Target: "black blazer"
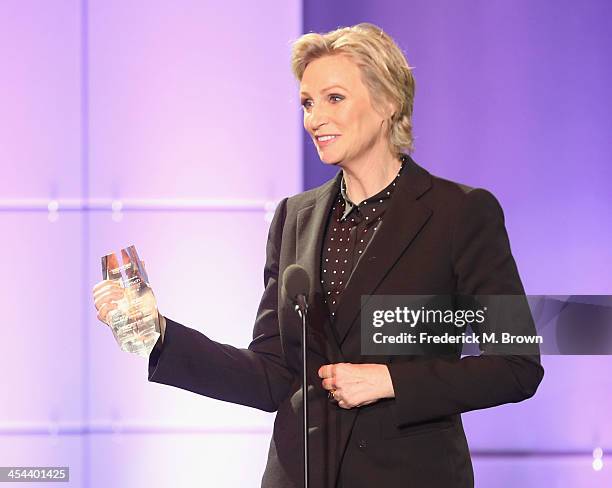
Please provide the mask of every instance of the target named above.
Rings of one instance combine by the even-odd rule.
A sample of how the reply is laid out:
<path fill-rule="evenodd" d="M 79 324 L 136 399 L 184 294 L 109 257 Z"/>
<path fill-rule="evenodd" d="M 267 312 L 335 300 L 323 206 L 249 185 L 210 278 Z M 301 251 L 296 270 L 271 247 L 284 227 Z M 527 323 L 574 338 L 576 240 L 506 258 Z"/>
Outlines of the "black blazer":
<path fill-rule="evenodd" d="M 320 284 L 320 255 L 328 214 L 340 185 L 341 173 L 321 186 L 280 201 L 269 229 L 264 274 L 265 287 L 254 326 L 253 339 L 247 350 L 221 344 L 168 318 L 163 346 L 155 348 L 149 357 L 149 380 L 182 388 L 202 395 L 271 412 L 277 411 L 262 488 L 290 488 L 302 486 L 302 457 L 300 321 L 278 283 L 286 267 L 297 262 L 309 272 L 313 285 L 309 298 L 309 443 L 311 488 L 432 487 L 456 488 L 473 487 L 473 471 L 460 413 L 526 399 L 534 394 L 544 374 L 538 356 L 515 356 L 483 355 L 476 357 L 362 356 L 360 352 L 360 296 L 372 294 L 521 294 L 525 293 L 511 252 L 500 205 L 489 191 L 471 188 L 433 176 L 408 157 L 381 225 L 346 284 L 332 327 Z M 320 365 L 342 362 L 388 364 L 396 398 L 346 410 L 329 401 L 317 373 Z"/>

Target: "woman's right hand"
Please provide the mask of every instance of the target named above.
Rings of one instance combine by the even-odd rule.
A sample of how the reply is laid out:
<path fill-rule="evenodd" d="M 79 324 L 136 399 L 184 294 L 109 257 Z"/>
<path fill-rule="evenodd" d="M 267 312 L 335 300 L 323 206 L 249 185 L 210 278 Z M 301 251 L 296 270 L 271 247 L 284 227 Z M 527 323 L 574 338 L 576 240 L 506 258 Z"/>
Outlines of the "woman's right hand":
<path fill-rule="evenodd" d="M 93 292 L 94 303 L 97 310 L 97 319 L 109 326 L 107 319 L 109 311 L 117 308 L 117 304 L 116 301 L 121 300 L 124 296 L 125 291 L 116 280 L 102 280 L 94 285 Z"/>

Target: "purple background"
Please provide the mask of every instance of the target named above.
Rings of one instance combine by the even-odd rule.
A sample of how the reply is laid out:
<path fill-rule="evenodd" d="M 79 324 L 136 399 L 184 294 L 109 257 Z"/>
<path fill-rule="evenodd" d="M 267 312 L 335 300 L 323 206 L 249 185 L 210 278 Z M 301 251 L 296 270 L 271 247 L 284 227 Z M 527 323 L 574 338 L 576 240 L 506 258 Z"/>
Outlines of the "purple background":
<path fill-rule="evenodd" d="M 101 278 L 99 256 L 133 243 L 146 263 L 161 312 L 224 343 L 247 346 L 261 292 L 266 233 L 275 201 L 331 178 L 303 133 L 296 85 L 289 68 L 290 41 L 307 31 L 323 31 L 364 21 L 379 24 L 402 46 L 418 81 L 415 108 L 416 161 L 436 175 L 491 190 L 504 207 L 512 248 L 527 291 L 532 294 L 612 294 L 611 166 L 612 102 L 612 4 L 606 1 L 334 1 L 235 1 L 3 0 L 0 4 L 0 157 L 3 180 L 0 201 L 1 245 L 5 279 L 2 288 L 4 353 L 0 357 L 6 401 L 0 402 L 0 455 L 3 465 L 70 465 L 72 486 L 259 486 L 274 416 L 147 382 L 146 360 L 120 352 L 107 328 L 96 320 L 90 289 Z M 546 375 L 537 395 L 530 401 L 463 415 L 479 486 L 611 486 L 612 472 L 604 455 L 612 449 L 610 357 L 543 357 Z M 592 449 L 603 447 L 604 469 L 594 471 Z"/>

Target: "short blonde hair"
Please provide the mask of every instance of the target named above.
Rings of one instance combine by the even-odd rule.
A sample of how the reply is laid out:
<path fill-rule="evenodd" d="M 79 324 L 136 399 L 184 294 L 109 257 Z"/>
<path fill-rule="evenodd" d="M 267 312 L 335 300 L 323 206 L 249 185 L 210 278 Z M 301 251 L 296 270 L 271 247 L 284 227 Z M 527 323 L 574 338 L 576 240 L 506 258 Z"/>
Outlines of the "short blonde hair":
<path fill-rule="evenodd" d="M 392 38 L 376 25 L 369 23 L 361 23 L 353 26 L 340 28 L 323 34 L 315 33 L 304 34 L 293 43 L 291 55 L 291 67 L 296 79 L 301 82 L 306 67 L 311 61 L 324 56 L 338 54 L 348 55 L 360 68 L 363 82 L 368 89 L 375 108 L 381 106 L 384 101 L 392 102 L 396 109 L 390 120 L 388 136 L 392 150 L 398 155 L 404 150 L 411 152 L 415 149 L 412 131 L 412 117 L 415 88 L 415 81 L 406 57 Z"/>

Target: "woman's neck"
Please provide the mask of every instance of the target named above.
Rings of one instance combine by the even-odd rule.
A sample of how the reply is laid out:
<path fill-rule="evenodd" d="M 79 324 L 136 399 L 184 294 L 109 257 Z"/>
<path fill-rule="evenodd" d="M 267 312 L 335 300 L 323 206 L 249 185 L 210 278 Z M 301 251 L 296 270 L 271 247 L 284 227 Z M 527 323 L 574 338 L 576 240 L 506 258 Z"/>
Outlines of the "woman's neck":
<path fill-rule="evenodd" d="M 401 166 L 401 159 L 389 153 L 385 158 L 375 161 L 371 158 L 352 163 L 342 168 L 347 194 L 352 203 L 358 204 L 379 192 L 389 185 L 396 176 Z"/>

